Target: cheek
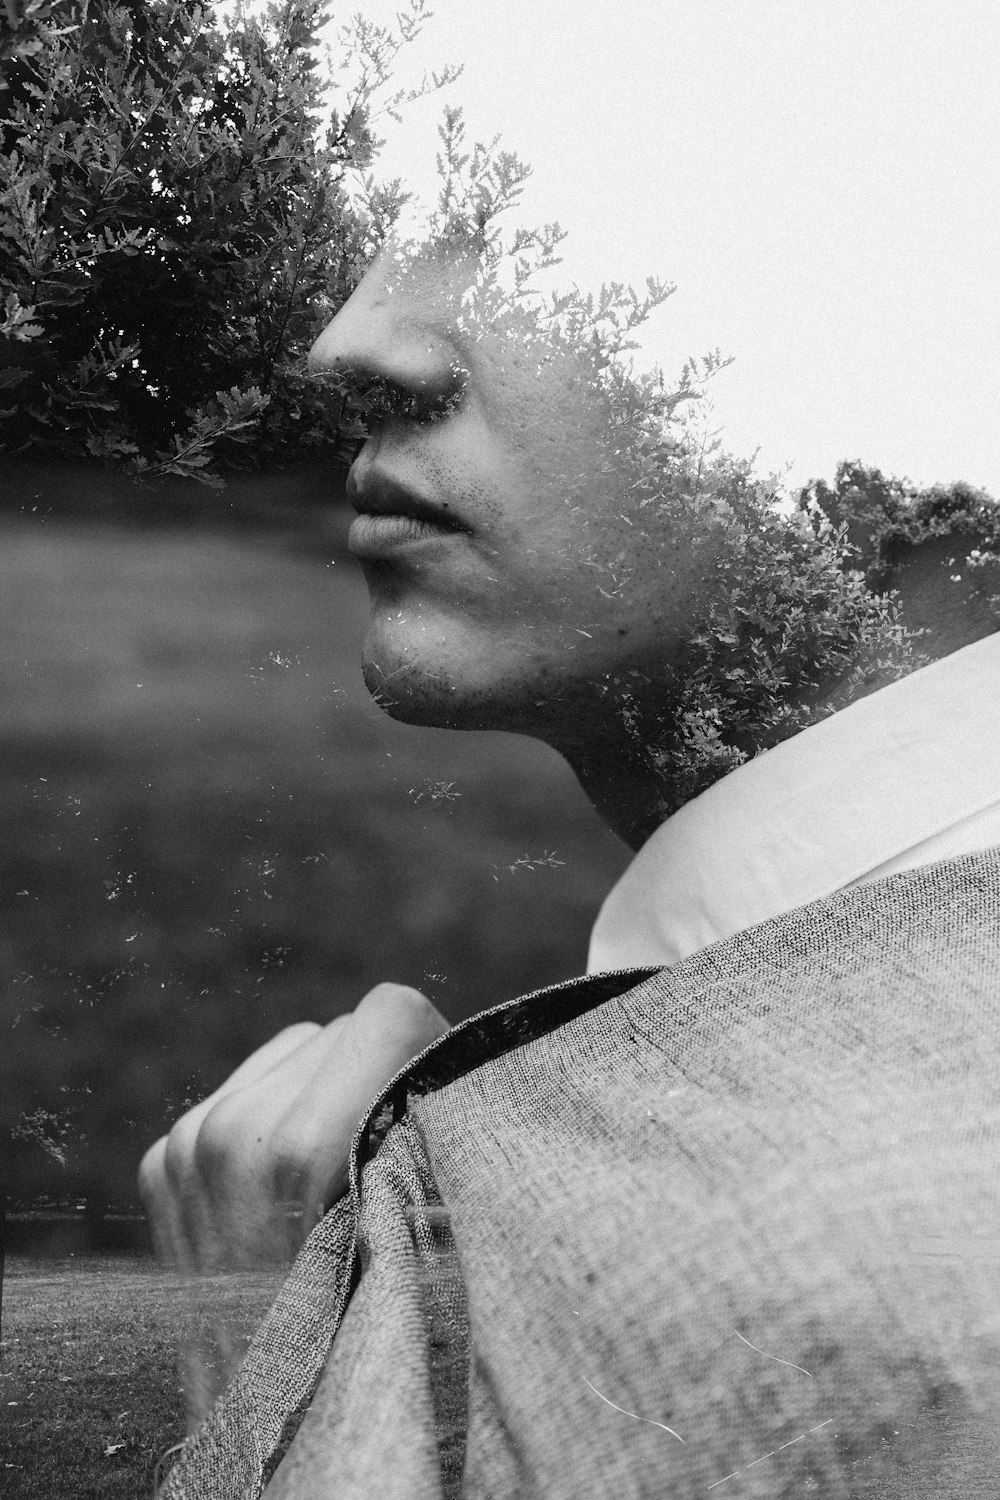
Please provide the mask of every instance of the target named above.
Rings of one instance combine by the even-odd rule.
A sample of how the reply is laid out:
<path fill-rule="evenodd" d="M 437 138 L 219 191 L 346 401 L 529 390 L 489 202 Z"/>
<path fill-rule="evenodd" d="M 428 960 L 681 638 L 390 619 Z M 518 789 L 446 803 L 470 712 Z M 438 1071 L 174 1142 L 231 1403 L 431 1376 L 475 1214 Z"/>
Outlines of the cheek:
<path fill-rule="evenodd" d="M 499 550 L 517 548 L 526 556 L 540 551 L 551 560 L 571 561 L 588 542 L 588 532 L 600 530 L 620 508 L 615 496 L 616 484 L 597 436 L 597 423 L 573 422 L 574 410 L 549 406 L 536 394 L 531 401 L 487 400 L 479 393 L 470 398 L 468 405 L 425 438 L 419 457 L 421 483 L 428 494 L 451 498 L 456 513 L 468 520 L 486 544 Z"/>

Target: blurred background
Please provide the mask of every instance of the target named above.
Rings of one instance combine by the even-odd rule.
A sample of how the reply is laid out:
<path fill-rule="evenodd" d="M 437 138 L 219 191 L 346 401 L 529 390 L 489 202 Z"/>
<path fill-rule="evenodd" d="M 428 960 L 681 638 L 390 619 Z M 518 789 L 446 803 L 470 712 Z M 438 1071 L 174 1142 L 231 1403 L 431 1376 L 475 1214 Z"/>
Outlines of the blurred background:
<path fill-rule="evenodd" d="M 220 495 L 181 479 L 142 491 L 129 480 L 54 464 L 6 469 L 0 518 L 0 989 L 5 1043 L 4 1114 L 19 1121 L 11 1165 L 12 1208 L 33 1206 L 32 1242 L 108 1244 L 134 1235 L 135 1171 L 141 1154 L 175 1117 L 278 1028 L 300 1019 L 330 1020 L 387 977 L 422 988 L 451 1020 L 584 969 L 588 927 L 627 853 L 597 820 L 564 763 L 544 746 L 515 737 L 416 730 L 389 722 L 368 699 L 357 662 L 368 594 L 347 551 L 343 470 L 323 460 L 299 470 L 233 476 Z M 23 1243 L 30 1227 L 12 1217 L 14 1243 Z"/>

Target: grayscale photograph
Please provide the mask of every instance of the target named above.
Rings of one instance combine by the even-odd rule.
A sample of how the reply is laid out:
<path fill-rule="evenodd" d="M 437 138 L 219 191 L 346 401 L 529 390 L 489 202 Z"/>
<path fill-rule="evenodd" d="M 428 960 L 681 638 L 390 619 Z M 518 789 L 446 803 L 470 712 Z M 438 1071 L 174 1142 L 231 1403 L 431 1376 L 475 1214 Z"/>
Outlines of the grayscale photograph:
<path fill-rule="evenodd" d="M 1000 11 L 988 0 L 639 0 L 622 8 L 589 0 L 126 0 L 0 0 L 0 1497 L 19 1500 L 995 1500 L 1000 1493 L 1000 553 Z"/>

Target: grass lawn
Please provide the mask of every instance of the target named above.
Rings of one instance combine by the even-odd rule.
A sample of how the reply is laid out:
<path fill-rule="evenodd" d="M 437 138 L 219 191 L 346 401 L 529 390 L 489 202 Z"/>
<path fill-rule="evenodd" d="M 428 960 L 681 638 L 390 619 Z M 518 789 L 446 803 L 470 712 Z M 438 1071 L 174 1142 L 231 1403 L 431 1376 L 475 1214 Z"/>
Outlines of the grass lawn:
<path fill-rule="evenodd" d="M 186 1331 L 204 1331 L 207 1321 L 239 1339 L 249 1338 L 283 1280 L 281 1272 L 228 1273 L 199 1279 L 196 1292 L 178 1274 L 162 1271 L 150 1257 L 111 1255 L 59 1260 L 9 1257 L 5 1278 L 0 1373 L 0 1495 L 5 1500 L 140 1500 L 151 1493 L 157 1459 L 184 1436 L 185 1406 L 178 1375 L 178 1351 Z M 443 1466 L 456 1485 L 464 1452 L 464 1405 L 454 1396 L 440 1411 Z M 465 1359 L 447 1340 L 431 1334 L 431 1358 L 448 1390 L 456 1359 Z"/>
<path fill-rule="evenodd" d="M 55 1262 L 12 1258 L 5 1279 L 0 1403 L 3 1415 L 0 1444 L 0 1492 L 6 1500 L 139 1500 L 150 1493 L 157 1457 L 184 1435 L 184 1406 L 176 1369 L 178 1339 L 194 1315 L 189 1293 L 180 1277 L 160 1271 L 152 1260 L 121 1256 Z M 212 1278 L 204 1288 L 216 1315 L 234 1330 L 251 1331 L 270 1302 L 279 1279 L 273 1274 L 255 1273 Z"/>

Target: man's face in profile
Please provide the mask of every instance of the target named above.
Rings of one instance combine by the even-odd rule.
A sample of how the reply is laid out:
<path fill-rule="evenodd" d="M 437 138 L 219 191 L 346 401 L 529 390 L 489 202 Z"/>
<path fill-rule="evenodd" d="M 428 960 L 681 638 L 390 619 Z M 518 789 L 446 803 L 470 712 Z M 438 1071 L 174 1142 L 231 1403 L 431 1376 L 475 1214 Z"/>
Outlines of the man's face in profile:
<path fill-rule="evenodd" d="M 683 539 L 641 507 L 631 490 L 628 446 L 590 350 L 555 331 L 523 304 L 506 301 L 471 250 L 443 245 L 416 248 L 385 248 L 355 293 L 316 343 L 310 360 L 315 371 L 346 372 L 379 392 L 371 434 L 351 471 L 348 494 L 359 513 L 349 540 L 369 585 L 372 609 L 364 650 L 365 679 L 390 713 L 414 722 L 544 733 L 550 717 L 594 709 L 608 682 L 625 672 L 658 672 L 688 634 L 703 574 Z"/>

